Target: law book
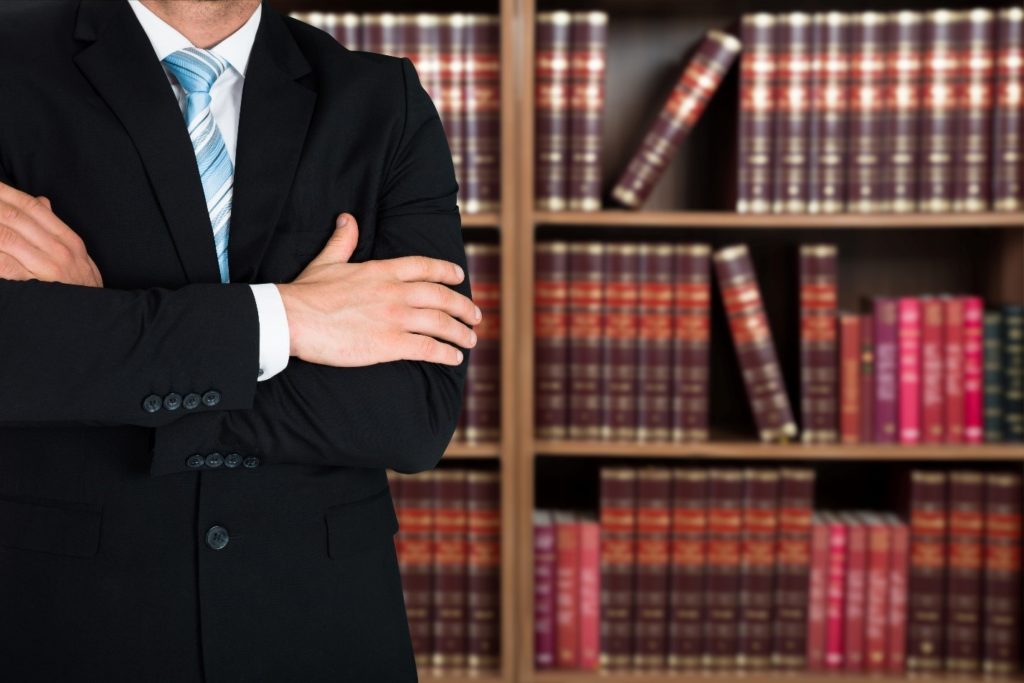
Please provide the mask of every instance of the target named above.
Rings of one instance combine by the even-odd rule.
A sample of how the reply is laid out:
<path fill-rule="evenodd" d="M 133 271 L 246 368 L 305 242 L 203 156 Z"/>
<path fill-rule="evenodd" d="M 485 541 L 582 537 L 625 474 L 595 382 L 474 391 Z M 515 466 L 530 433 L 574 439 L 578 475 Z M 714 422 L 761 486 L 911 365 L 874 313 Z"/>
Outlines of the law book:
<path fill-rule="evenodd" d="M 860 442 L 860 427 L 861 350 L 860 346 L 861 330 L 861 316 L 843 313 L 839 317 L 839 358 L 839 382 L 840 392 L 839 401 L 841 442 L 845 444 L 855 444 Z"/>
<path fill-rule="evenodd" d="M 553 515 L 549 510 L 535 510 L 533 514 L 534 544 L 534 578 L 533 582 L 534 598 L 534 665 L 537 670 L 546 670 L 555 668 L 556 632 L 556 584 L 557 562 L 556 537 Z"/>
<path fill-rule="evenodd" d="M 801 440 L 805 443 L 833 443 L 838 440 L 837 311 L 837 280 L 838 276 L 837 247 L 832 244 L 802 244 L 799 251 L 800 273 L 801 361 L 801 396 L 802 418 Z"/>
<path fill-rule="evenodd" d="M 370 12 L 362 14 L 362 49 L 366 51 L 394 56 L 402 56 L 408 43 L 404 33 L 408 15 L 391 12 Z"/>
<path fill-rule="evenodd" d="M 571 439 L 598 439 L 601 435 L 602 399 L 605 389 L 603 385 L 602 360 L 605 331 L 604 319 L 606 269 L 605 264 L 605 245 L 601 241 L 569 242 L 569 419 L 568 432 Z"/>
<path fill-rule="evenodd" d="M 765 442 L 789 441 L 796 438 L 797 431 L 762 300 L 753 265 L 746 244 L 739 244 L 715 251 L 713 255 L 718 283 L 728 319 L 735 350 L 742 369 L 749 403 L 756 422 L 760 439 Z"/>
<path fill-rule="evenodd" d="M 569 131 L 569 63 L 571 14 L 567 11 L 546 11 L 537 13 L 536 26 L 535 80 L 535 200 L 537 209 L 544 211 L 560 211 L 568 209 Z"/>
<path fill-rule="evenodd" d="M 772 177 L 775 150 L 774 127 L 775 103 L 777 92 L 775 85 L 776 17 L 769 13 L 743 14 L 740 24 L 740 40 L 744 48 L 740 57 L 741 63 L 739 94 L 738 152 L 737 159 L 737 197 L 736 210 L 740 213 L 769 213 L 772 205 Z"/>
<path fill-rule="evenodd" d="M 997 11 L 995 67 L 993 137 L 994 157 L 992 191 L 992 208 L 997 211 L 1019 211 L 1024 205 L 1024 170 L 1021 166 L 1021 160 L 1024 156 L 1024 114 L 1020 111 L 1024 100 L 1024 9 L 1018 6 L 1001 8 Z"/>
<path fill-rule="evenodd" d="M 887 621 L 890 610 L 889 599 L 889 580 L 891 568 L 892 538 L 891 528 L 883 515 L 876 513 L 865 513 L 860 516 L 866 528 L 867 537 L 866 594 L 864 616 L 864 647 L 863 670 L 870 674 L 881 674 L 887 672 Z"/>
<path fill-rule="evenodd" d="M 466 125 L 466 89 L 463 75 L 467 59 L 467 17 L 465 13 L 456 12 L 443 15 L 437 27 L 441 45 L 438 56 L 437 81 L 440 96 L 434 100 L 437 105 L 452 157 L 454 171 L 459 185 L 458 200 L 461 207 L 464 203 L 465 194 L 467 130 Z"/>
<path fill-rule="evenodd" d="M 874 441 L 878 443 L 896 443 L 899 437 L 898 428 L 899 355 L 898 342 L 898 299 L 886 297 L 875 298 L 873 307 L 874 333 L 874 403 L 873 407 L 874 425 Z"/>
<path fill-rule="evenodd" d="M 984 495 L 984 475 L 978 471 L 955 470 L 948 473 L 948 512 L 947 585 L 948 615 L 946 621 L 945 671 L 974 675 L 981 671 L 981 593 L 984 517 L 983 503 Z"/>
<path fill-rule="evenodd" d="M 567 191 L 568 209 L 584 211 L 601 209 L 602 136 L 605 100 L 605 87 L 608 15 L 602 11 L 573 11 L 570 16 L 569 93 L 568 187 Z"/>
<path fill-rule="evenodd" d="M 964 306 L 963 349 L 964 353 L 963 368 L 964 436 L 965 443 L 983 443 L 983 327 L 984 305 L 982 299 L 976 296 L 963 297 Z"/>
<path fill-rule="evenodd" d="M 939 297 L 924 297 L 921 304 L 921 441 L 932 444 L 943 442 L 945 437 L 944 335 L 943 302 Z"/>
<path fill-rule="evenodd" d="M 944 326 L 945 354 L 944 358 L 946 443 L 963 443 L 964 439 L 964 298 L 954 296 L 944 298 L 944 308 L 943 312 Z"/>
<path fill-rule="evenodd" d="M 774 122 L 775 151 L 773 155 L 772 212 L 777 213 L 805 213 L 808 209 L 807 184 L 807 149 L 810 102 L 809 103 L 813 44 L 813 28 L 811 15 L 804 12 L 789 12 L 776 15 L 776 47 L 775 56 L 776 92 Z"/>
<path fill-rule="evenodd" d="M 535 433 L 538 439 L 565 439 L 568 435 L 569 372 L 569 245 L 565 240 L 538 241 L 535 248 L 534 316 L 535 340 Z"/>
<path fill-rule="evenodd" d="M 610 671 L 626 671 L 632 666 L 636 553 L 636 495 L 637 469 L 625 467 L 602 467 L 600 471 L 600 486 L 599 495 L 601 535 L 600 590 L 601 615 L 600 620 L 600 668 Z"/>
<path fill-rule="evenodd" d="M 747 468 L 743 470 L 744 489 L 741 529 L 737 664 L 740 670 L 764 670 L 770 668 L 773 645 L 773 629 L 775 625 L 775 577 L 779 523 L 779 494 L 780 474 L 777 469 Z"/>
<path fill-rule="evenodd" d="M 815 473 L 812 468 L 784 467 L 779 469 L 778 530 L 774 593 L 774 641 L 772 651 L 772 663 L 774 669 L 790 671 L 803 669 L 807 663 L 809 598 L 808 589 L 812 553 L 811 542 Z"/>
<path fill-rule="evenodd" d="M 395 539 L 403 589 L 404 600 L 414 654 L 419 668 L 431 666 L 434 652 L 433 632 L 436 610 L 434 602 L 435 547 L 434 536 L 436 507 L 438 499 L 434 496 L 439 469 L 412 475 L 401 475 L 397 478 L 401 481 L 396 507 L 399 520 L 399 529 Z"/>
<path fill-rule="evenodd" d="M 701 668 L 704 651 L 704 628 L 707 617 L 706 590 L 708 470 L 702 467 L 674 467 L 671 471 L 671 542 L 667 661 L 668 668 L 673 671 L 692 671 Z"/>
<path fill-rule="evenodd" d="M 351 12 L 344 12 L 342 13 L 331 13 L 335 18 L 335 25 L 333 29 L 333 35 L 340 43 L 350 50 L 362 50 L 361 29 L 362 20 L 359 14 Z"/>
<path fill-rule="evenodd" d="M 814 512 L 812 522 L 808 585 L 807 642 L 806 658 L 807 670 L 814 672 L 821 672 L 826 670 L 826 624 L 828 608 L 829 562 L 829 528 L 827 512 Z"/>
<path fill-rule="evenodd" d="M 943 9 L 925 11 L 923 27 L 923 47 L 922 104 L 919 163 L 919 211 L 941 213 L 950 212 L 953 207 L 953 160 L 955 135 L 957 127 L 954 89 L 956 72 L 959 67 L 956 37 L 959 12 Z"/>
<path fill-rule="evenodd" d="M 865 669 L 866 647 L 867 580 L 868 574 L 868 528 L 863 519 L 856 513 L 843 513 L 841 518 L 847 529 L 847 554 L 845 572 L 843 628 L 843 667 L 846 672 L 859 673 Z"/>
<path fill-rule="evenodd" d="M 611 191 L 611 197 L 628 208 L 639 208 L 647 199 L 666 168 L 677 152 L 679 145 L 696 123 L 740 52 L 741 44 L 737 38 L 721 31 L 713 30 L 707 32 L 688 62 L 665 102 Z"/>
<path fill-rule="evenodd" d="M 665 442 L 671 440 L 673 423 L 673 400 L 676 386 L 673 380 L 673 245 L 666 243 L 640 242 L 637 246 L 637 260 L 638 298 L 637 302 L 638 334 L 636 353 L 636 438 L 642 442 Z"/>
<path fill-rule="evenodd" d="M 600 437 L 606 440 L 634 441 L 639 434 L 637 428 L 638 362 L 639 330 L 637 310 L 639 299 L 639 273 L 638 246 L 636 242 L 613 241 L 604 243 L 605 255 L 603 327 L 604 331 L 601 352 L 602 390 L 600 394 Z"/>
<path fill-rule="evenodd" d="M 982 662 L 984 673 L 988 675 L 1018 675 L 1021 667 L 1020 645 L 1021 603 L 1021 475 L 1016 472 L 990 472 L 985 475 L 985 533 L 984 550 Z"/>
<path fill-rule="evenodd" d="M 872 313 L 862 314 L 860 327 L 861 339 L 860 345 L 861 351 L 860 420 L 860 441 L 864 443 L 872 443 L 875 439 L 875 394 L 876 390 L 875 375 L 876 371 L 875 362 L 875 318 Z"/>
<path fill-rule="evenodd" d="M 892 514 L 887 514 L 886 519 L 891 532 L 891 549 L 888 597 L 889 609 L 886 629 L 887 635 L 886 669 L 890 674 L 903 674 L 906 669 L 907 643 L 907 617 L 910 553 L 910 532 L 908 524 Z"/>
<path fill-rule="evenodd" d="M 468 575 L 467 616 L 467 664 L 470 669 L 495 669 L 499 666 L 500 648 L 500 578 L 501 556 L 500 495 L 499 472 L 492 470 L 468 470 L 467 475 Z"/>
<path fill-rule="evenodd" d="M 898 410 L 899 442 L 905 445 L 916 444 L 921 440 L 921 373 L 920 369 L 921 355 L 921 301 L 914 297 L 901 297 L 898 301 L 897 343 L 898 387 L 897 394 Z"/>
<path fill-rule="evenodd" d="M 555 606 L 556 610 L 555 625 L 555 641 L 556 645 L 555 660 L 556 668 L 565 669 L 576 669 L 579 664 L 579 559 L 580 526 L 577 514 L 573 511 L 557 510 L 554 515 L 556 543 Z"/>
<path fill-rule="evenodd" d="M 912 673 L 938 672 L 943 670 L 946 650 L 944 635 L 947 605 L 945 600 L 947 547 L 947 473 L 940 471 L 913 470 L 910 474 L 910 561 L 908 578 L 907 645 L 906 669 Z"/>
<path fill-rule="evenodd" d="M 583 670 L 595 670 L 599 667 L 600 647 L 600 523 L 590 515 L 581 516 L 579 527 L 579 596 L 578 600 L 579 614 L 578 618 L 579 630 L 578 644 L 579 648 L 579 668 Z"/>
<path fill-rule="evenodd" d="M 887 15 L 880 12 L 867 11 L 850 14 L 851 65 L 850 70 L 848 179 L 846 211 L 856 213 L 876 213 L 888 210 L 885 176 L 885 125 L 883 88 L 886 41 Z"/>
<path fill-rule="evenodd" d="M 919 153 L 918 138 L 921 103 L 921 76 L 923 67 L 921 50 L 922 12 L 903 10 L 888 13 L 883 82 L 883 116 L 885 120 L 884 155 L 886 202 L 888 210 L 899 214 L 917 210 Z"/>
<path fill-rule="evenodd" d="M 494 14 L 466 14 L 465 54 L 463 74 L 465 130 L 463 159 L 464 169 L 460 181 L 460 205 L 466 213 L 495 211 L 499 208 L 500 192 L 500 65 L 499 52 L 500 32 L 499 17 Z"/>
<path fill-rule="evenodd" d="M 1024 442 L 1024 305 L 1007 305 L 1002 308 L 1003 320 L 1003 425 L 1004 439 L 1009 442 Z"/>
<path fill-rule="evenodd" d="M 477 344 L 470 354 L 464 391 L 463 408 L 466 415 L 465 440 L 470 443 L 495 442 L 499 440 L 500 420 L 500 260 L 497 244 L 469 242 L 465 246 L 467 264 L 472 285 L 474 302 L 481 309 L 483 316 L 481 322 L 473 327 L 478 339 Z"/>
<path fill-rule="evenodd" d="M 421 84 L 431 98 L 443 120 L 443 95 L 441 91 L 441 63 L 442 41 L 440 27 L 444 16 L 438 13 L 418 12 L 405 15 L 405 44 L 401 49 L 401 54 L 412 61 Z M 459 177 L 457 181 L 462 182 L 465 178 Z"/>
<path fill-rule="evenodd" d="M 983 403 L 984 417 L 983 421 L 984 441 L 990 443 L 998 443 L 1003 441 L 1003 382 L 1002 349 L 1002 317 L 999 311 L 989 311 L 983 315 Z"/>
<path fill-rule="evenodd" d="M 674 389 L 672 397 L 672 441 L 677 442 L 703 442 L 709 438 L 709 364 L 710 354 L 711 250 L 709 245 L 701 243 L 679 243 L 672 246 L 673 275 L 672 314 L 672 380 Z"/>
<path fill-rule="evenodd" d="M 461 668 L 467 664 L 467 550 L 467 470 L 439 469 L 435 473 L 433 494 L 435 501 L 433 602 L 434 606 L 432 666 L 439 668 Z"/>
<path fill-rule="evenodd" d="M 633 668 L 637 670 L 660 670 L 665 668 L 667 661 L 667 630 L 669 591 L 669 559 L 671 520 L 671 470 L 666 467 L 641 467 L 637 473 L 635 623 L 634 629 Z"/>
<path fill-rule="evenodd" d="M 736 668 L 739 639 L 739 616 L 741 527 L 744 487 L 742 469 L 711 468 L 709 472 L 707 574 L 706 598 L 707 602 L 707 628 L 705 667 L 712 670 L 729 670 Z"/>
<path fill-rule="evenodd" d="M 995 18 L 994 10 L 978 7 L 961 11 L 958 23 L 957 49 L 959 64 L 954 81 L 953 95 L 956 109 L 956 129 L 953 156 L 954 179 L 953 190 L 953 210 L 960 212 L 983 211 L 989 209 L 991 184 L 993 93 Z"/>
<path fill-rule="evenodd" d="M 812 15 L 814 52 L 811 62 L 811 88 L 808 130 L 807 175 L 808 212 L 813 213 L 839 213 L 845 209 L 846 196 L 847 150 L 849 107 L 849 77 L 850 59 L 849 14 L 841 12 L 817 12 Z"/>
<path fill-rule="evenodd" d="M 845 666 L 845 634 L 846 575 L 848 556 L 848 527 L 837 513 L 831 513 L 826 517 L 828 532 L 828 560 L 826 578 L 825 645 L 824 667 L 829 671 L 841 671 Z"/>

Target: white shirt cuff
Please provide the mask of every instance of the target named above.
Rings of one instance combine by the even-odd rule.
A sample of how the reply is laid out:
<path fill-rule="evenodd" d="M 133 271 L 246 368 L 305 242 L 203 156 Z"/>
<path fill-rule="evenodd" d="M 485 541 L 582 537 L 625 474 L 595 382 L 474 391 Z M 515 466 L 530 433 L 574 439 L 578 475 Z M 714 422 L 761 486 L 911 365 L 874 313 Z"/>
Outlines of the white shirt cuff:
<path fill-rule="evenodd" d="M 257 309 L 259 325 L 259 368 L 257 381 L 267 380 L 286 368 L 290 354 L 290 337 L 286 313 L 277 285 L 270 283 L 250 285 L 253 293 Z"/>

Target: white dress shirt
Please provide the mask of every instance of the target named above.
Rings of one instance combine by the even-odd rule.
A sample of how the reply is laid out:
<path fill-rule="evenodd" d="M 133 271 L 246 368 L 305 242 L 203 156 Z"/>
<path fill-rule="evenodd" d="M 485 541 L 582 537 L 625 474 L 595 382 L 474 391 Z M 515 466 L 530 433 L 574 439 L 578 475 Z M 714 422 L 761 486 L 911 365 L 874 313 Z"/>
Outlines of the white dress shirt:
<path fill-rule="evenodd" d="M 252 16 L 241 28 L 210 49 L 230 65 L 211 87 L 211 112 L 225 144 L 227 153 L 234 165 L 236 153 L 239 115 L 246 69 L 263 9 L 259 4 Z M 259 364 L 258 381 L 266 380 L 283 370 L 287 365 L 290 353 L 290 340 L 287 317 L 280 294 L 274 283 L 250 285 L 255 299 L 259 323 Z M 129 0 L 129 4 L 147 35 L 164 70 L 184 116 L 187 95 L 172 74 L 162 62 L 165 57 L 179 50 L 193 45 L 188 39 L 137 0 Z"/>

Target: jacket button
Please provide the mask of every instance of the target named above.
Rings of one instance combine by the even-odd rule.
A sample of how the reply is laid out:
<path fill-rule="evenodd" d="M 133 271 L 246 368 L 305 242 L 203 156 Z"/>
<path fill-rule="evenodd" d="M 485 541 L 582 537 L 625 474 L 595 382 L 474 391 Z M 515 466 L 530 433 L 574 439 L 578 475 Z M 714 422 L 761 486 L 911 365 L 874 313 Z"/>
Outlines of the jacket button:
<path fill-rule="evenodd" d="M 143 405 L 144 410 L 149 413 L 155 413 L 161 409 L 163 402 L 160 396 L 152 394 L 144 398 Z"/>
<path fill-rule="evenodd" d="M 229 468 L 235 468 L 239 466 L 242 462 L 241 456 L 237 453 L 229 453 L 224 459 L 224 465 Z"/>
<path fill-rule="evenodd" d="M 183 400 L 183 404 L 186 409 L 190 410 L 194 409 L 199 406 L 201 402 L 201 398 L 199 394 L 195 393 L 188 393 Z"/>
<path fill-rule="evenodd" d="M 198 454 L 193 454 L 188 458 L 186 463 L 188 467 L 193 468 L 198 468 L 203 466 L 205 462 L 204 457 Z"/>
<path fill-rule="evenodd" d="M 202 401 L 206 406 L 211 407 L 215 406 L 220 403 L 221 396 L 219 392 L 215 390 L 209 390 L 203 394 Z"/>
<path fill-rule="evenodd" d="M 208 546 L 215 550 L 222 550 L 228 543 L 230 538 L 227 529 L 219 525 L 215 525 L 210 527 L 206 534 L 206 542 Z"/>
<path fill-rule="evenodd" d="M 172 392 L 166 395 L 163 400 L 163 407 L 169 411 L 177 410 L 181 406 L 182 400 L 180 395 Z"/>
<path fill-rule="evenodd" d="M 258 467 L 260 463 L 260 459 L 255 456 L 247 456 L 243 462 L 244 467 L 251 469 Z"/>
<path fill-rule="evenodd" d="M 205 463 L 207 467 L 214 468 L 220 467 L 223 464 L 224 460 L 220 453 L 215 452 L 207 455 L 205 459 Z"/>

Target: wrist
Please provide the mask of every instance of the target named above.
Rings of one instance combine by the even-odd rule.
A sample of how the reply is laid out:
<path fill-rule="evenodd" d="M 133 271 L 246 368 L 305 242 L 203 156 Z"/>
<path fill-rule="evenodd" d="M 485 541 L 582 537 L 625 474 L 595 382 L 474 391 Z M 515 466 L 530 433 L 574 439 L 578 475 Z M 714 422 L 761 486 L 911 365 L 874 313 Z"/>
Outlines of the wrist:
<path fill-rule="evenodd" d="M 299 356 L 298 349 L 300 348 L 299 339 L 301 332 L 301 318 L 297 313 L 298 305 L 298 301 L 294 291 L 295 284 L 277 284 L 283 305 L 288 325 L 289 347 L 289 356 Z"/>

